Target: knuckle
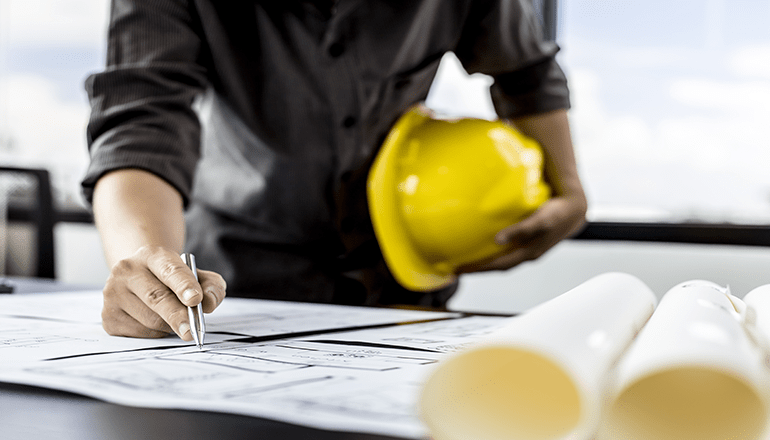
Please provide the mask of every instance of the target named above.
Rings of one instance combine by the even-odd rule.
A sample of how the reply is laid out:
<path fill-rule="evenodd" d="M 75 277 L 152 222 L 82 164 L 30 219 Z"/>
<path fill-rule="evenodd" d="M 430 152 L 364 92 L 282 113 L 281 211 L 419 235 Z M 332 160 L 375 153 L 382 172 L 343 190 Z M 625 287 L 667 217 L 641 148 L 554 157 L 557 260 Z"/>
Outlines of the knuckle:
<path fill-rule="evenodd" d="M 169 261 L 165 261 L 161 263 L 158 269 L 158 273 L 161 278 L 165 280 L 170 279 L 176 274 L 180 267 L 180 266 Z"/>
<path fill-rule="evenodd" d="M 118 297 L 117 290 L 115 285 L 115 281 L 110 276 L 106 282 L 104 288 L 102 292 L 103 298 L 105 304 L 114 301 Z"/>
<path fill-rule="evenodd" d="M 174 311 L 169 314 L 168 318 L 168 322 L 171 323 L 174 328 L 178 328 L 178 325 L 188 320 L 188 317 L 186 309 L 180 309 Z"/>
<path fill-rule="evenodd" d="M 122 278 L 128 275 L 134 271 L 135 265 L 130 259 L 124 259 L 117 262 L 112 266 L 110 274 L 110 279 Z"/>
<path fill-rule="evenodd" d="M 109 335 L 114 336 L 123 336 L 121 328 L 116 322 L 109 309 L 105 308 L 102 312 L 102 327 Z"/>
<path fill-rule="evenodd" d="M 182 292 L 188 289 L 195 289 L 196 285 L 191 273 L 184 264 L 180 258 L 170 258 L 167 256 L 161 256 L 154 258 L 150 264 L 150 270 L 155 276 L 159 280 L 170 288 L 173 292 Z"/>
<path fill-rule="evenodd" d="M 160 304 L 168 298 L 171 293 L 169 289 L 164 286 L 158 285 L 146 291 L 145 295 L 146 299 L 146 303 L 150 306 L 156 306 Z"/>
<path fill-rule="evenodd" d="M 168 328 L 167 323 L 158 315 L 155 315 L 148 317 L 147 321 L 144 326 L 148 329 L 158 331 L 162 331 Z"/>

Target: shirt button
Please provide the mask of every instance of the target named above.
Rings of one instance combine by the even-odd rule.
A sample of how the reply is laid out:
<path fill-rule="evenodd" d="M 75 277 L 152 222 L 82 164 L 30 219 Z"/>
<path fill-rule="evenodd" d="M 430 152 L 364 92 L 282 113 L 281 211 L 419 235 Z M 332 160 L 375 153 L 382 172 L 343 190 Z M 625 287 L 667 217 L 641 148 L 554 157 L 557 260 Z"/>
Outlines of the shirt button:
<path fill-rule="evenodd" d="M 344 52 L 344 48 L 343 44 L 339 42 L 334 42 L 336 43 L 331 44 L 328 50 L 329 55 L 335 58 L 339 57 Z"/>
<path fill-rule="evenodd" d="M 350 128 L 354 126 L 357 122 L 356 118 L 352 116 L 348 116 L 343 120 L 342 125 L 346 128 Z"/>

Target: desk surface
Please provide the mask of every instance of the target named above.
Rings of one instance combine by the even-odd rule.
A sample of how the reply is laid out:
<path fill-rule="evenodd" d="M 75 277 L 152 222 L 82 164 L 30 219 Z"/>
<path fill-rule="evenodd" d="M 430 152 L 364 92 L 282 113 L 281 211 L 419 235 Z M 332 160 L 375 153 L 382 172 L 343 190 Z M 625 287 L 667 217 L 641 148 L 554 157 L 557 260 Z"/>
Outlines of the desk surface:
<path fill-rule="evenodd" d="M 75 394 L 37 387 L 4 383 L 0 382 L 0 437 L 4 440 L 137 440 L 167 440 L 171 439 L 198 440 L 224 439 L 233 440 L 258 438 L 268 440 L 393 440 L 396 438 L 369 434 L 333 432 L 304 427 L 250 416 L 200 411 L 138 408 L 114 404 Z M 82 290 L 89 287 L 65 285 L 49 280 L 10 278 L 16 288 L 14 292 L 25 293 Z"/>
<path fill-rule="evenodd" d="M 366 434 L 330 432 L 253 417 L 221 413 L 178 410 L 138 408 L 113 404 L 74 394 L 29 386 L 0 383 L 0 417 L 1 437 L 5 440 L 138 440 L 167 440 L 171 439 L 198 440 L 224 439 L 233 440 L 258 438 L 268 440 L 393 440 L 395 438 Z"/>
<path fill-rule="evenodd" d="M 0 283 L 11 286 L 14 290 L 8 294 L 19 293 L 32 293 L 76 291 L 83 290 L 101 290 L 101 287 L 97 286 L 81 284 L 65 284 L 52 279 L 19 277 L 11 276 L 0 276 Z"/>

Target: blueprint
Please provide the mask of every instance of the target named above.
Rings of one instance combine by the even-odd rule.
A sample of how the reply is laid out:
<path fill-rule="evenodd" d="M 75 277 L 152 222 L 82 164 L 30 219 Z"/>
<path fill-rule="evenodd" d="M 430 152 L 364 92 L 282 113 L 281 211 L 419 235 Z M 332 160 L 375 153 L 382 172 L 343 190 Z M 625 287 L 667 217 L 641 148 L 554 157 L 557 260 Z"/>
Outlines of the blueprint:
<path fill-rule="evenodd" d="M 35 385 L 73 392 L 124 405 L 216 411 L 255 416 L 324 429 L 373 433 L 408 438 L 423 438 L 428 434 L 417 413 L 416 403 L 422 382 L 440 359 L 502 326 L 509 318 L 391 309 L 382 309 L 228 298 L 217 311 L 207 317 L 207 342 L 202 351 L 176 337 L 148 340 L 106 336 L 99 323 L 101 295 L 97 292 L 80 292 L 71 294 L 41 294 L 0 297 L 0 381 Z"/>
<path fill-rule="evenodd" d="M 161 339 L 118 338 L 107 335 L 101 327 L 101 291 L 12 295 L 0 297 L 0 367 L 70 355 L 107 352 L 154 347 L 177 347 L 190 345 L 174 335 Z M 265 339 L 324 331 L 339 330 L 458 316 L 457 314 L 314 304 L 232 298 L 227 298 L 214 313 L 206 316 L 207 342 L 219 342 L 239 336 L 249 336 Z"/>

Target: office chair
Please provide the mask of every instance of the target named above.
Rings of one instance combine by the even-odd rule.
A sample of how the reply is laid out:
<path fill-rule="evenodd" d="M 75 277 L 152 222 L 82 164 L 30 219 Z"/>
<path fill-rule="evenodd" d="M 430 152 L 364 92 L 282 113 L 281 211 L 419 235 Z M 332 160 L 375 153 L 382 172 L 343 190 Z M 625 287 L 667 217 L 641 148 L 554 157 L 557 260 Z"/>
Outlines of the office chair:
<path fill-rule="evenodd" d="M 7 204 L 7 219 L 9 223 L 18 222 L 31 224 L 35 232 L 32 267 L 31 273 L 25 275 L 43 278 L 55 278 L 54 236 L 54 211 L 52 193 L 49 172 L 44 169 L 25 168 L 0 166 L 0 189 L 6 193 L 0 200 L 5 199 Z M 0 249 L 4 254 L 6 249 Z"/>

